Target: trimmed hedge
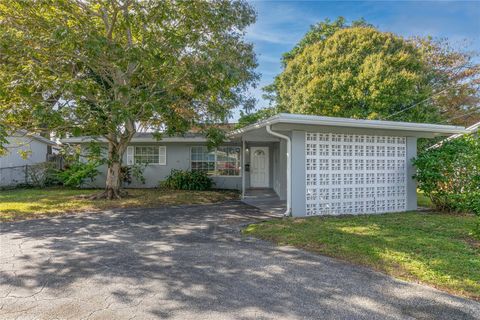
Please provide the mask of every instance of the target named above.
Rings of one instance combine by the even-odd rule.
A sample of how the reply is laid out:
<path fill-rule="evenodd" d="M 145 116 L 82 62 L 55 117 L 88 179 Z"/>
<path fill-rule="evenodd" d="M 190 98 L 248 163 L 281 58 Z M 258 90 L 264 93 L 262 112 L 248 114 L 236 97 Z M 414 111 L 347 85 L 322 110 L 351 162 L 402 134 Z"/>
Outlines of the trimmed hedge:
<path fill-rule="evenodd" d="M 180 190 L 197 190 L 199 191 L 208 190 L 212 188 L 214 184 L 213 180 L 204 172 L 200 171 L 180 170 L 173 169 L 169 175 L 165 180 L 160 182 L 160 187 L 169 189 Z"/>

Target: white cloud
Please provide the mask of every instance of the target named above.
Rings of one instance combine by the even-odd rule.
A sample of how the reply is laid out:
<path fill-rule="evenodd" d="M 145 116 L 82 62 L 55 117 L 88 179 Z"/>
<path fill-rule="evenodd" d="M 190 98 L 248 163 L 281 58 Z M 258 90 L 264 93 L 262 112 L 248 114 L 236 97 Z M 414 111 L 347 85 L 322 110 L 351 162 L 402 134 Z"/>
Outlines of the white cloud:
<path fill-rule="evenodd" d="M 292 36 L 287 36 L 284 34 L 268 32 L 263 31 L 255 30 L 257 28 L 252 28 L 251 30 L 247 32 L 246 36 L 247 40 L 257 41 L 261 41 L 270 43 L 288 45 L 294 45 L 296 42 L 296 38 L 290 37 Z"/>
<path fill-rule="evenodd" d="M 281 61 L 281 57 L 279 56 L 275 56 L 261 53 L 257 55 L 258 60 L 263 62 L 270 63 L 275 63 L 280 65 Z"/>

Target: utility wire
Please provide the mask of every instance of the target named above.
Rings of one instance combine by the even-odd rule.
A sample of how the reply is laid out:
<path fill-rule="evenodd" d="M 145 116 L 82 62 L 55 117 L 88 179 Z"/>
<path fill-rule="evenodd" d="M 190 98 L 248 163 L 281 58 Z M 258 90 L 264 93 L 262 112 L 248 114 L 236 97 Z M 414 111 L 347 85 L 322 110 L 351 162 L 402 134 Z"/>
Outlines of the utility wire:
<path fill-rule="evenodd" d="M 413 108 L 418 105 L 431 99 L 435 96 L 446 91 L 446 90 L 451 89 L 465 85 L 467 83 L 458 83 L 451 86 L 445 88 L 440 91 L 437 92 L 422 100 L 396 112 L 385 117 L 384 120 L 388 119 L 394 116 L 404 112 Z"/>
<path fill-rule="evenodd" d="M 462 117 L 468 116 L 472 114 L 479 113 L 480 115 L 480 110 L 474 110 L 474 111 L 458 116 L 450 118 L 446 120 L 441 121 L 440 123 L 450 122 L 450 121 L 460 118 L 464 118 Z"/>
<path fill-rule="evenodd" d="M 451 88 L 446 88 L 434 94 L 433 94 L 425 99 L 407 107 L 392 114 L 391 114 L 385 118 L 385 120 L 390 118 L 394 116 L 404 112 L 408 110 L 413 108 L 418 105 L 429 100 L 435 96 Z"/>
<path fill-rule="evenodd" d="M 450 87 L 448 87 L 440 91 L 433 94 L 427 98 L 419 102 L 415 103 L 414 104 L 396 112 L 384 118 L 385 120 L 390 118 L 394 116 L 412 108 L 424 102 L 429 100 L 435 96 L 447 90 L 455 87 L 464 85 L 466 83 L 458 83 Z M 478 65 L 475 65 L 475 66 L 464 69 L 466 70 L 478 69 Z M 471 83 L 473 80 L 469 82 Z"/>

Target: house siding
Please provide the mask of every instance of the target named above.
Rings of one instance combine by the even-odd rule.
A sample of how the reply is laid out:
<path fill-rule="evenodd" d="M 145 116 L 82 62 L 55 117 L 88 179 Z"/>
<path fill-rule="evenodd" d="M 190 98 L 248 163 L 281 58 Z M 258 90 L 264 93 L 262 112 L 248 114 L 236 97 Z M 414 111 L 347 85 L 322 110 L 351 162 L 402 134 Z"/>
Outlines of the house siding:
<path fill-rule="evenodd" d="M 272 187 L 282 201 L 287 199 L 287 190 L 286 185 L 287 173 L 287 159 L 286 155 L 287 151 L 287 145 L 286 141 L 282 139 L 277 143 L 274 144 L 272 150 L 272 166 L 273 176 Z"/>
<path fill-rule="evenodd" d="M 6 146 L 8 152 L 5 156 L 0 156 L 0 168 L 13 167 L 18 166 L 31 165 L 43 162 L 47 161 L 46 160 L 48 149 L 48 145 L 44 143 L 34 139 L 26 137 L 7 137 L 8 142 Z M 20 151 L 23 151 L 29 153 L 29 156 L 25 159 L 20 156 Z"/>
<path fill-rule="evenodd" d="M 130 184 L 126 184 L 123 186 L 130 188 L 154 188 L 159 186 L 159 182 L 164 180 L 170 173 L 173 169 L 188 170 L 191 168 L 190 161 L 191 146 L 198 146 L 203 144 L 187 143 L 171 143 L 153 142 L 151 143 L 134 143 L 130 146 L 166 146 L 166 165 L 149 164 L 145 167 L 143 175 L 146 179 L 145 184 L 135 180 Z M 215 188 L 226 189 L 241 189 L 241 176 L 212 176 L 212 178 L 215 183 Z M 87 181 L 84 183 L 84 187 L 104 188 L 105 184 L 107 169 L 106 164 L 99 167 L 99 173 L 93 182 Z M 127 164 L 126 152 L 123 157 L 123 165 Z M 228 146 L 234 145 L 239 146 L 236 144 L 228 144 Z"/>
<path fill-rule="evenodd" d="M 416 170 L 412 162 L 412 161 L 417 155 L 417 138 L 413 137 L 407 137 L 407 148 L 406 152 L 407 166 L 407 175 L 406 179 L 407 185 L 407 200 L 406 209 L 410 211 L 417 210 L 417 182 L 414 178 L 414 174 L 416 173 Z"/>
<path fill-rule="evenodd" d="M 292 179 L 291 183 L 292 189 L 292 214 L 294 217 L 299 216 L 305 216 L 306 196 L 305 187 L 306 183 L 305 172 L 306 169 L 305 164 L 306 163 L 305 156 L 305 131 L 293 131 L 291 136 L 292 148 Z"/>
<path fill-rule="evenodd" d="M 27 183 L 28 177 L 26 166 L 34 165 L 36 164 L 45 162 L 47 158 L 48 148 L 47 144 L 28 137 L 7 137 L 8 144 L 6 146 L 7 150 L 7 154 L 0 157 L 0 187 L 13 186 L 24 183 Z M 20 154 L 21 151 L 29 153 L 25 160 Z"/>

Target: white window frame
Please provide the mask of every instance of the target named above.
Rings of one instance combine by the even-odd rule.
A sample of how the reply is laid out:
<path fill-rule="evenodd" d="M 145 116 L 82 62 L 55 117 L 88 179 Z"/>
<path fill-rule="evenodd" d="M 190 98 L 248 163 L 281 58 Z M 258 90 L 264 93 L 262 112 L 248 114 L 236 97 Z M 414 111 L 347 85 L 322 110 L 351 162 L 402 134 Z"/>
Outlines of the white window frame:
<path fill-rule="evenodd" d="M 147 145 L 135 145 L 133 146 L 128 146 L 127 149 L 127 165 L 134 165 L 136 164 L 135 160 L 136 148 L 139 147 L 151 147 L 153 148 L 157 147 L 158 149 L 158 155 L 157 162 L 147 163 L 147 165 L 163 165 L 161 166 L 167 165 L 167 150 L 166 146 L 162 145 L 163 146 Z"/>
<path fill-rule="evenodd" d="M 227 145 L 223 146 L 223 145 L 219 147 L 223 147 L 227 148 L 230 147 L 235 148 L 239 147 L 240 149 L 240 156 L 238 160 L 239 174 L 237 175 L 227 175 L 211 174 L 207 174 L 212 177 L 233 178 L 237 178 L 242 176 L 242 156 L 241 158 L 242 149 L 241 147 L 233 145 Z M 192 145 L 191 147 L 190 145 L 189 160 L 189 164 L 190 170 L 194 170 L 192 168 L 192 148 L 197 147 L 207 147 L 204 145 Z M 215 165 L 215 167 L 214 171 L 218 173 L 217 166 L 217 155 L 215 152 L 215 160 L 213 161 Z M 217 150 L 217 147 L 212 150 Z"/>

